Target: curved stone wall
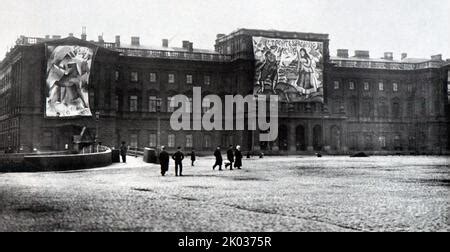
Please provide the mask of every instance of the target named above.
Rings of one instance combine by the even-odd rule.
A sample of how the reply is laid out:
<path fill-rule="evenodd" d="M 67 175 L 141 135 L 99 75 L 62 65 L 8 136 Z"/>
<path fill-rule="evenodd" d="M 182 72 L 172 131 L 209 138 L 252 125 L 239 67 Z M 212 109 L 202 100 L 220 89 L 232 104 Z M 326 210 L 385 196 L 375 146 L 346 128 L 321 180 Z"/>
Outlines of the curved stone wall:
<path fill-rule="evenodd" d="M 108 166 L 112 164 L 112 157 L 110 149 L 106 149 L 104 152 L 87 154 L 73 154 L 75 155 L 64 154 L 26 155 L 9 155 L 0 157 L 0 172 L 34 172 L 57 171 L 61 171 L 78 170 L 96 168 Z"/>

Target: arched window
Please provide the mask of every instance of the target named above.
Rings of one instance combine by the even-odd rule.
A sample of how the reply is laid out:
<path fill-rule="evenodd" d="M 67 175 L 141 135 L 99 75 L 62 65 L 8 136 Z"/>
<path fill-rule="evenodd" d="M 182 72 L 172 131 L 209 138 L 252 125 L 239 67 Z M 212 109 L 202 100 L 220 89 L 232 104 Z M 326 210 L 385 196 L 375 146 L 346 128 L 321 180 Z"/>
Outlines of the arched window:
<path fill-rule="evenodd" d="M 401 116 L 401 107 L 399 99 L 394 99 L 392 105 L 392 114 L 393 118 L 400 118 Z"/>
<path fill-rule="evenodd" d="M 389 112 L 388 107 L 385 101 L 383 100 L 379 102 L 378 115 L 378 117 L 382 118 L 386 118 L 389 117 Z"/>

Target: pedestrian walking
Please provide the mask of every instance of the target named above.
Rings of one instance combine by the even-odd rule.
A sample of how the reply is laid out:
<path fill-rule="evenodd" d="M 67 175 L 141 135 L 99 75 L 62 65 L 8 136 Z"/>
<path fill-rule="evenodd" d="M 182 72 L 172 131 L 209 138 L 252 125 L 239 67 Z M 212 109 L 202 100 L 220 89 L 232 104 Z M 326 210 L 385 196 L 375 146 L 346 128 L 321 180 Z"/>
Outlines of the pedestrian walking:
<path fill-rule="evenodd" d="M 234 152 L 233 147 L 234 146 L 230 145 L 228 150 L 227 153 L 227 158 L 229 162 L 225 166 L 225 170 L 229 165 L 231 171 L 232 169 L 233 171 L 233 163 L 235 162 L 234 157 Z"/>
<path fill-rule="evenodd" d="M 219 147 L 217 147 L 216 152 L 215 150 L 214 155 L 216 159 L 216 161 L 213 167 L 213 169 L 214 171 L 216 167 L 219 166 L 219 171 L 222 171 L 223 160 L 221 152 L 221 148 Z"/>
<path fill-rule="evenodd" d="M 179 146 L 177 151 L 172 157 L 175 162 L 175 175 L 178 176 L 183 176 L 183 166 L 182 161 L 183 161 L 185 157 L 182 151 L 181 150 L 181 146 L 180 148 Z"/>
<path fill-rule="evenodd" d="M 242 165 L 242 161 L 243 157 L 241 150 L 241 147 L 239 146 L 236 147 L 235 156 L 235 168 L 240 169 L 241 169 Z"/>
<path fill-rule="evenodd" d="M 128 147 L 126 146 L 126 142 L 122 142 L 121 146 L 120 147 L 120 154 L 122 158 L 123 163 L 126 163 L 126 158 L 128 150 Z"/>
<path fill-rule="evenodd" d="M 162 146 L 161 149 L 161 151 L 159 155 L 159 160 L 161 168 L 161 175 L 164 176 L 165 176 L 169 169 L 170 158 L 168 153 L 166 151 L 164 146 Z"/>
<path fill-rule="evenodd" d="M 191 157 L 191 164 L 192 162 L 191 166 L 193 167 L 195 166 L 196 156 L 195 149 L 193 149 L 190 155 Z"/>

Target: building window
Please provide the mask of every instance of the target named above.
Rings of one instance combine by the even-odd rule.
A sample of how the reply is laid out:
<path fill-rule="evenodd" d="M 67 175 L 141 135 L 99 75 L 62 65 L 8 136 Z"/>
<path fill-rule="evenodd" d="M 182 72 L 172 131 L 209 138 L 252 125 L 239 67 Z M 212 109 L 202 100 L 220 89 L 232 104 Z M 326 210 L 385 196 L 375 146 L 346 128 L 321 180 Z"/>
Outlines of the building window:
<path fill-rule="evenodd" d="M 115 81 L 119 81 L 120 77 L 120 72 L 116 70 L 115 73 Z"/>
<path fill-rule="evenodd" d="M 400 118 L 401 115 L 399 114 L 401 113 L 400 108 L 400 104 L 398 102 L 394 102 L 393 105 L 393 117 L 396 118 Z"/>
<path fill-rule="evenodd" d="M 355 83 L 353 82 L 349 82 L 349 89 L 351 90 L 355 90 Z"/>
<path fill-rule="evenodd" d="M 193 76 L 189 74 L 190 75 L 186 75 L 186 84 L 191 85 L 193 84 Z"/>
<path fill-rule="evenodd" d="M 370 91 L 370 86 L 369 82 L 364 82 L 364 90 L 366 91 Z"/>
<path fill-rule="evenodd" d="M 372 117 L 372 103 L 369 101 L 365 101 L 364 100 L 363 105 L 362 111 L 363 117 L 368 118 Z"/>
<path fill-rule="evenodd" d="M 426 116 L 427 112 L 427 110 L 426 99 L 422 99 L 421 104 L 421 112 L 422 116 Z"/>
<path fill-rule="evenodd" d="M 114 107 L 116 112 L 120 111 L 119 110 L 119 96 L 117 95 L 115 96 Z"/>
<path fill-rule="evenodd" d="M 204 83 L 206 86 L 210 86 L 211 84 L 211 77 L 207 75 L 204 77 Z"/>
<path fill-rule="evenodd" d="M 149 137 L 149 147 L 157 147 L 157 135 L 155 134 L 150 134 Z"/>
<path fill-rule="evenodd" d="M 408 84 L 407 89 L 408 92 L 411 93 L 413 92 L 413 85 L 412 84 Z"/>
<path fill-rule="evenodd" d="M 175 75 L 173 74 L 169 74 L 168 77 L 168 83 L 170 84 L 174 84 L 175 82 Z"/>
<path fill-rule="evenodd" d="M 203 98 L 202 107 L 202 111 L 203 113 L 207 113 L 211 107 L 211 103 L 209 99 L 205 98 L 204 100 Z"/>
<path fill-rule="evenodd" d="M 130 134 L 130 146 L 134 148 L 137 148 L 138 146 L 138 135 L 136 134 Z"/>
<path fill-rule="evenodd" d="M 398 84 L 397 83 L 393 83 L 393 90 L 394 92 L 398 92 Z"/>
<path fill-rule="evenodd" d="M 340 85 L 339 81 L 334 81 L 334 89 L 337 90 L 341 87 L 339 87 Z"/>
<path fill-rule="evenodd" d="M 149 112 L 154 113 L 154 112 L 158 112 L 157 107 L 158 102 L 158 98 L 154 96 L 150 96 L 149 99 Z"/>
<path fill-rule="evenodd" d="M 157 82 L 157 74 L 155 73 L 150 73 L 150 82 L 154 83 Z"/>
<path fill-rule="evenodd" d="M 172 103 L 173 97 L 168 97 L 167 100 L 167 112 L 170 112 L 171 113 L 175 111 L 176 106 L 172 106 Z"/>
<path fill-rule="evenodd" d="M 175 142 L 175 135 L 173 134 L 169 134 L 168 137 L 168 147 L 170 148 L 174 148 L 176 143 Z"/>
<path fill-rule="evenodd" d="M 379 91 L 384 91 L 384 84 L 385 83 L 381 82 L 379 84 Z"/>
<path fill-rule="evenodd" d="M 381 149 L 384 149 L 382 150 L 386 149 L 387 145 L 386 144 L 386 137 L 384 136 L 380 136 L 379 139 Z"/>
<path fill-rule="evenodd" d="M 138 82 L 139 81 L 138 72 L 131 72 L 131 82 Z"/>
<path fill-rule="evenodd" d="M 138 110 L 138 97 L 136 96 L 130 96 L 130 112 L 137 112 Z"/>
<path fill-rule="evenodd" d="M 186 135 L 186 148 L 192 148 L 193 146 L 193 136 L 191 135 Z"/>

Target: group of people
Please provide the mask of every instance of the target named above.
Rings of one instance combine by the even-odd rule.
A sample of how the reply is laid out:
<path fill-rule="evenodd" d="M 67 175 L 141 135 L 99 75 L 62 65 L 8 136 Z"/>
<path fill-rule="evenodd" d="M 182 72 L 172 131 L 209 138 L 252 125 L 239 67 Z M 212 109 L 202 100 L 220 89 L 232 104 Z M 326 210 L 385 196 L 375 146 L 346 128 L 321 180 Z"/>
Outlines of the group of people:
<path fill-rule="evenodd" d="M 226 170 L 229 166 L 231 171 L 232 170 L 234 165 L 234 168 L 241 169 L 242 167 L 242 161 L 243 157 L 241 152 L 241 148 L 240 146 L 236 146 L 236 150 L 232 145 L 230 145 L 228 150 L 227 151 L 227 155 L 228 163 L 225 164 L 225 168 Z M 214 154 L 214 155 L 216 159 L 216 162 L 213 167 L 213 171 L 217 167 L 219 167 L 219 171 L 223 170 L 222 169 L 223 161 L 221 150 L 220 146 L 219 148 L 218 146 Z"/>
<path fill-rule="evenodd" d="M 227 158 L 228 162 L 225 165 L 225 169 L 229 167 L 233 171 L 233 167 L 238 169 L 242 169 L 242 161 L 243 157 L 241 151 L 241 147 L 237 146 L 234 150 L 234 148 L 231 144 L 227 152 Z M 177 152 L 172 155 L 172 159 L 174 160 L 175 164 L 175 176 L 183 176 L 183 161 L 185 157 L 181 147 L 178 147 Z M 165 147 L 163 146 L 159 155 L 159 159 L 161 167 L 161 175 L 165 176 L 169 170 L 170 156 Z M 215 170 L 218 166 L 220 171 L 222 171 L 223 161 L 222 155 L 220 146 L 216 150 L 214 153 L 216 160 L 212 170 Z M 192 167 L 196 166 L 195 165 L 196 157 L 195 149 L 190 154 Z"/>

